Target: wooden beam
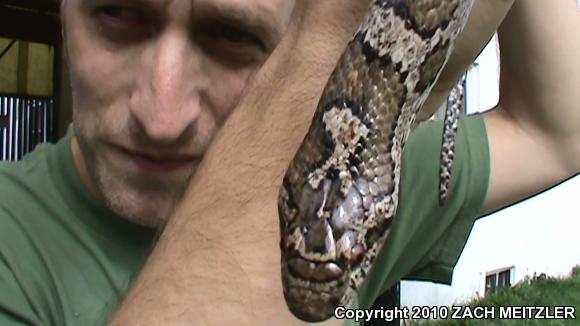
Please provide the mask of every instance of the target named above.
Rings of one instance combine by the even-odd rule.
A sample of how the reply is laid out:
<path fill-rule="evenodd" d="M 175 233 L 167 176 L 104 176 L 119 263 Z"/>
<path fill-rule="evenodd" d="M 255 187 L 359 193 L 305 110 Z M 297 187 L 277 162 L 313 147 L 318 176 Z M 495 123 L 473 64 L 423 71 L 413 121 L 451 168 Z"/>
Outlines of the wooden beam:
<path fill-rule="evenodd" d="M 56 44 L 60 43 L 60 22 L 57 14 L 50 14 L 29 10 L 24 10 L 20 8 L 12 7 L 2 4 L 0 7 L 0 37 L 50 44 Z M 22 1 L 29 1 L 27 0 L 19 0 Z"/>
<path fill-rule="evenodd" d="M 33 11 L 45 13 L 58 14 L 60 3 L 60 1 L 56 0 L 2 0 L 2 6 Z"/>
<path fill-rule="evenodd" d="M 18 40 L 12 39 L 8 45 L 4 48 L 0 54 L 0 61 L 2 58 L 11 48 L 17 41 Z"/>
<path fill-rule="evenodd" d="M 28 93 L 28 78 L 29 56 L 29 43 L 26 41 L 19 41 L 18 55 L 17 66 L 17 93 L 26 94 Z"/>

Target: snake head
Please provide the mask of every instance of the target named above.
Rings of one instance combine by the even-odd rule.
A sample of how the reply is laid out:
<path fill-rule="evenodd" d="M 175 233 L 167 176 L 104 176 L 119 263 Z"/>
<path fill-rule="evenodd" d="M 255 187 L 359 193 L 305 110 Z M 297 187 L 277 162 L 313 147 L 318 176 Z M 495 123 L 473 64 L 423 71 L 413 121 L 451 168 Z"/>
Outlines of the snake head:
<path fill-rule="evenodd" d="M 308 183 L 302 187 L 301 193 L 296 197 L 286 178 L 281 190 L 278 204 L 281 229 L 282 273 L 284 292 L 289 308 L 298 318 L 311 322 L 326 320 L 332 316 L 335 308 L 340 305 L 348 305 L 352 295 L 351 272 L 356 269 L 363 259 L 365 251 L 363 235 L 360 231 L 365 211 L 362 198 L 356 187 L 352 186 L 345 194 L 341 189 L 340 180 L 325 178 L 315 187 Z"/>

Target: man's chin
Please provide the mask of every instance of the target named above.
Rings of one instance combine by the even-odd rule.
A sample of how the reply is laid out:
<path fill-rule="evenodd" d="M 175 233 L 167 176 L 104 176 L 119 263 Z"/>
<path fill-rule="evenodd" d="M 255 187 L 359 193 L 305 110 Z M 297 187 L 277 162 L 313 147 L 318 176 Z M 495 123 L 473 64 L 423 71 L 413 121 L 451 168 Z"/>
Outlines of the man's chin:
<path fill-rule="evenodd" d="M 122 218 L 139 225 L 151 228 L 159 228 L 164 226 L 169 218 L 182 195 L 189 179 L 189 175 L 173 175 L 169 176 L 164 179 L 141 174 L 142 173 L 134 173 L 130 174 L 125 171 L 114 170 L 114 166 L 104 171 L 110 172 L 112 171 L 117 172 L 112 175 L 103 173 L 103 169 L 100 170 L 100 176 L 97 178 L 99 187 L 106 206 Z"/>
<path fill-rule="evenodd" d="M 120 217 L 132 223 L 149 228 L 157 229 L 163 227 L 169 218 L 173 209 L 173 205 L 169 205 L 166 203 L 160 203 L 157 201 L 149 201 L 140 205 L 133 201 L 126 202 L 119 198 L 111 200 L 108 197 L 106 200 L 108 208 L 110 209 Z"/>
<path fill-rule="evenodd" d="M 115 182 L 108 182 L 115 180 L 123 180 L 123 178 L 100 178 L 99 187 L 102 191 L 105 205 L 120 217 L 132 223 L 151 228 L 159 228 L 164 226 L 172 213 L 183 193 L 183 188 L 175 184 L 170 188 L 167 184 L 159 183 L 160 187 L 156 188 L 151 185 L 146 186 L 140 185 L 136 185 L 126 180 Z"/>
<path fill-rule="evenodd" d="M 125 219 L 131 223 L 144 227 L 152 229 L 162 229 L 165 225 L 167 221 L 167 217 L 153 216 L 126 216 Z"/>

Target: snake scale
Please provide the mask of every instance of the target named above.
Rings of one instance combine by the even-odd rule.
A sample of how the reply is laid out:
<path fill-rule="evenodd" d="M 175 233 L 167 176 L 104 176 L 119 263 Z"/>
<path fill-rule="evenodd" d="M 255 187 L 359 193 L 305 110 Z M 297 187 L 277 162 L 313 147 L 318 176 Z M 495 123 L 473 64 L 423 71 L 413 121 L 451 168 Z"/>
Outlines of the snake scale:
<path fill-rule="evenodd" d="M 388 233 L 394 218 L 398 203 L 401 163 L 403 147 L 417 115 L 448 58 L 454 43 L 467 19 L 474 0 L 373 0 L 363 22 L 341 56 L 324 89 L 308 132 L 287 170 L 278 197 L 282 257 L 281 264 L 284 295 L 289 309 L 297 318 L 312 322 L 325 320 L 331 317 L 336 306 L 348 306 L 366 276 Z M 453 152 L 454 135 L 457 129 L 457 113 L 452 113 L 446 118 L 442 150 L 440 200 L 444 203 L 447 196 Z"/>

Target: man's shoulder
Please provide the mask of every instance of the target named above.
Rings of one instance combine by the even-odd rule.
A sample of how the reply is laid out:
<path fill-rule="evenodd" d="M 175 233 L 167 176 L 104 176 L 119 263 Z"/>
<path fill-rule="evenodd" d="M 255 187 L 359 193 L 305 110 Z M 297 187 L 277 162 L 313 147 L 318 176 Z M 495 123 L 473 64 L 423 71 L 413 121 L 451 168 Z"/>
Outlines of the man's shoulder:
<path fill-rule="evenodd" d="M 51 143 L 44 143 L 38 145 L 33 151 L 26 154 L 20 160 L 14 161 L 0 161 L 0 189 L 2 189 L 6 186 L 14 186 L 15 180 L 34 182 L 39 180 L 33 176 L 34 173 L 44 173 L 48 168 L 47 162 L 50 156 L 56 149 L 56 145 Z"/>
<path fill-rule="evenodd" d="M 0 162 L 0 325 L 17 323 L 32 324 L 104 324 L 103 320 L 114 307 L 121 291 L 127 288 L 132 275 L 138 268 L 151 237 L 140 236 L 139 230 L 116 218 L 104 208 L 92 202 L 84 189 L 75 169 L 69 145 L 66 141 L 55 144 L 42 145 L 18 162 Z"/>
<path fill-rule="evenodd" d="M 36 147 L 35 150 L 25 155 L 21 160 L 15 161 L 0 161 L 0 209 L 9 207 L 20 206 L 24 208 L 28 206 L 27 203 L 34 194 L 43 191 L 47 193 L 50 191 L 50 178 L 51 174 L 48 161 L 50 156 L 56 147 L 54 144 L 43 144 Z"/>
<path fill-rule="evenodd" d="M 49 159 L 51 152 L 55 150 L 55 144 L 41 144 L 18 161 L 0 161 L 0 293 L 0 321 L 8 323 L 15 323 L 24 322 L 39 323 L 43 318 L 34 312 L 44 303 L 39 299 L 50 295 L 46 276 L 47 266 L 42 264 L 42 249 L 51 245 L 43 241 L 42 235 L 47 228 L 46 222 L 49 220 L 41 217 L 47 215 L 45 201 L 51 201 L 50 196 L 54 196 L 55 192 L 50 182 Z M 45 284 L 46 286 L 31 286 L 34 284 Z M 4 313 L 5 310 L 11 311 L 11 315 Z M 37 196 L 43 193 L 47 196 Z"/>
<path fill-rule="evenodd" d="M 78 223 L 78 218 L 85 205 L 82 200 L 83 196 L 73 197 L 73 195 L 82 192 L 74 177 L 75 173 L 74 166 L 70 152 L 68 139 L 64 138 L 56 144 L 48 143 L 37 146 L 33 151 L 25 155 L 21 160 L 0 162 L 0 253 L 8 254 L 9 252 L 15 255 L 15 261 L 22 262 L 17 256 L 26 256 L 30 262 L 34 256 L 42 262 L 41 252 L 49 251 L 58 252 L 57 246 L 61 243 L 75 241 L 70 233 L 79 234 L 79 228 L 83 226 Z M 29 250 L 27 254 L 23 253 Z"/>
<path fill-rule="evenodd" d="M 54 196 L 58 194 L 57 190 L 52 179 L 53 175 L 50 160 L 56 149 L 56 144 L 41 144 L 33 151 L 25 155 L 21 160 L 15 161 L 4 161 L 0 162 L 0 224 L 5 223 L 8 215 L 19 215 L 20 220 L 29 216 L 26 212 L 32 212 L 38 209 L 42 202 L 54 200 Z"/>
<path fill-rule="evenodd" d="M 24 244 L 32 242 L 37 234 L 42 234 L 49 220 L 45 217 L 50 214 L 51 208 L 58 204 L 59 192 L 52 179 L 53 173 L 51 169 L 50 157 L 56 149 L 56 145 L 47 143 L 37 146 L 35 150 L 25 155 L 20 161 L 0 161 L 0 252 L 5 254 L 9 251 L 14 251 L 16 247 L 24 249 Z"/>

